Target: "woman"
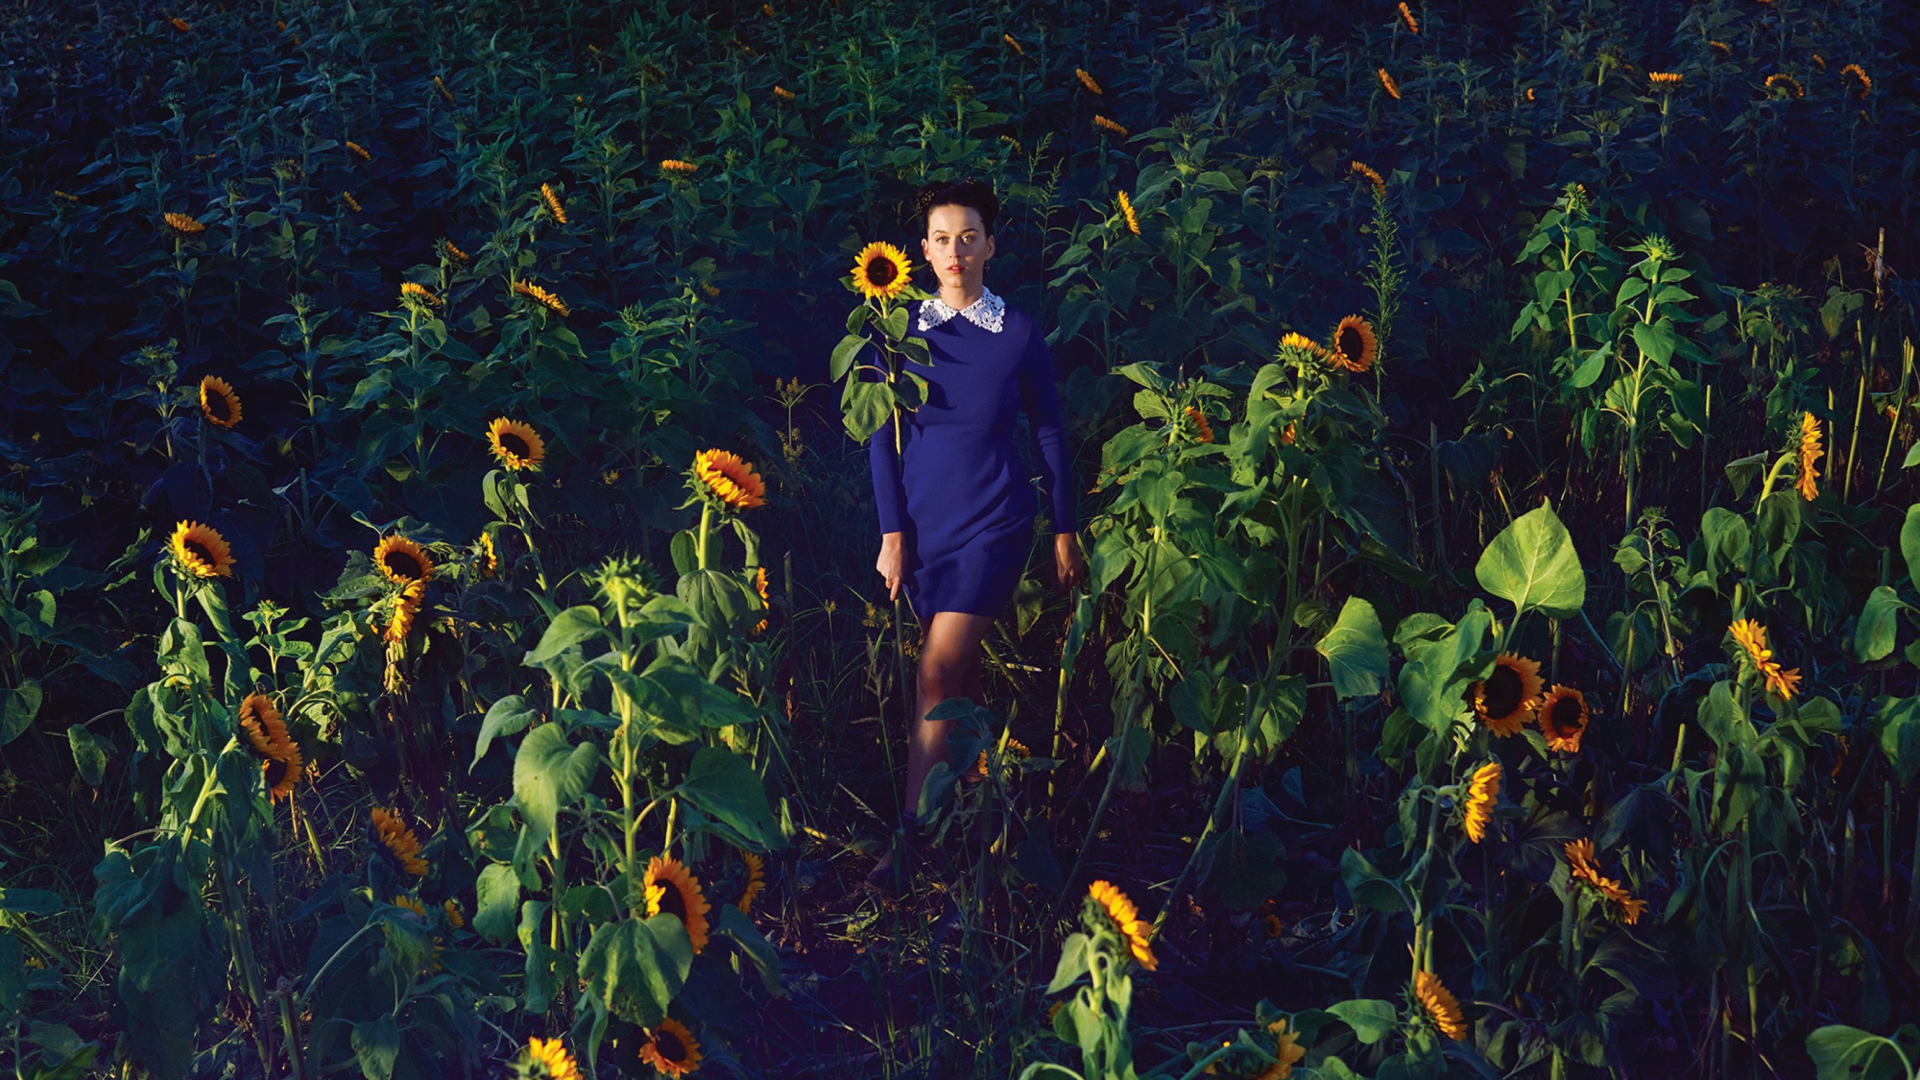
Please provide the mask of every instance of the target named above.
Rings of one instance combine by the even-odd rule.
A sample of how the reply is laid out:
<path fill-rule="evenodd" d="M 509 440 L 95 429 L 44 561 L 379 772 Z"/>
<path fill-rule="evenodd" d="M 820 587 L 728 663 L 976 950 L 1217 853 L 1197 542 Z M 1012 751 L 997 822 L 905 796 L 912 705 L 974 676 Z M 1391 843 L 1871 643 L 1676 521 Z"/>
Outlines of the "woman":
<path fill-rule="evenodd" d="M 1053 524 L 1052 555 L 1057 588 L 1062 591 L 1084 582 L 1086 570 L 1078 539 L 1075 499 L 1050 350 L 1034 318 L 1009 306 L 983 284 L 984 267 L 995 251 L 993 228 L 1000 204 L 988 184 L 971 180 L 922 188 L 915 204 L 927 223 L 921 252 L 939 280 L 938 296 L 909 306 L 910 327 L 928 343 L 932 364 L 905 363 L 929 382 L 925 403 L 904 417 L 897 453 L 892 419 L 870 439 L 870 458 L 882 540 L 876 565 L 893 599 L 904 592 L 924 632 L 916 680 L 916 718 L 910 738 L 902 838 L 911 841 L 922 788 L 932 763 L 945 758 L 951 721 L 928 720 L 925 713 L 949 697 L 984 703 L 979 670 L 982 638 L 1010 599 L 1029 557 L 1038 501 L 1014 446 L 1015 410 L 1024 406 L 1044 468 Z M 902 851 L 898 846 L 879 859 L 868 879 L 876 885 L 898 884 L 893 870 Z"/>

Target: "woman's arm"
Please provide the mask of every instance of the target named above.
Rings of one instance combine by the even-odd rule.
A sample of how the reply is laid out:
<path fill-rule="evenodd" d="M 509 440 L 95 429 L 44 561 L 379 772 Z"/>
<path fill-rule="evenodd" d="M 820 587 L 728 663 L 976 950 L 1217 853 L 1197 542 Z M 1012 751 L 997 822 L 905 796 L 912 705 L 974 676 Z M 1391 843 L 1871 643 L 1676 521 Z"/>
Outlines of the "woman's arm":
<path fill-rule="evenodd" d="M 1051 350 L 1036 325 L 1019 368 L 1020 389 L 1034 441 L 1045 470 L 1055 534 L 1076 533 L 1078 528 L 1076 487 L 1072 475 L 1072 457 L 1068 450 L 1056 383 L 1055 367 Z"/>

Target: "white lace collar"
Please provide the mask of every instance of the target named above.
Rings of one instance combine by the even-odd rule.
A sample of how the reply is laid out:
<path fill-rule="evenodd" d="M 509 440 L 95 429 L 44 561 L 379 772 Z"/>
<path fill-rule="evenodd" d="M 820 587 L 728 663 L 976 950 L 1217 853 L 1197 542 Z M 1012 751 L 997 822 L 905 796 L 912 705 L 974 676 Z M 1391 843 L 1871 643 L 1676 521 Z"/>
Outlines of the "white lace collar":
<path fill-rule="evenodd" d="M 1002 330 L 1005 303 L 1002 298 L 983 286 L 981 295 L 963 311 L 957 311 L 937 296 L 926 299 L 921 306 L 917 327 L 921 331 L 930 330 L 958 315 L 988 331 L 997 333 Z"/>

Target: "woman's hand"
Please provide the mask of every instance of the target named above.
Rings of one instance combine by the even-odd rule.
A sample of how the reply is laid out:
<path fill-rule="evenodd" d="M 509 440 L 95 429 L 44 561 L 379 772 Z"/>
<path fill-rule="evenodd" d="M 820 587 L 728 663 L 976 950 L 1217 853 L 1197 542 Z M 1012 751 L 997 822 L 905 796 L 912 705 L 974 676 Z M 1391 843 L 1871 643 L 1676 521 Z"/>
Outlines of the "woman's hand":
<path fill-rule="evenodd" d="M 1054 558 L 1056 574 L 1056 591 L 1063 593 L 1084 583 L 1088 576 L 1077 533 L 1055 533 Z"/>
<path fill-rule="evenodd" d="M 881 574 L 888 589 L 890 600 L 897 600 L 904 571 L 905 558 L 902 532 L 890 532 L 883 534 L 880 552 L 876 562 L 876 570 Z"/>

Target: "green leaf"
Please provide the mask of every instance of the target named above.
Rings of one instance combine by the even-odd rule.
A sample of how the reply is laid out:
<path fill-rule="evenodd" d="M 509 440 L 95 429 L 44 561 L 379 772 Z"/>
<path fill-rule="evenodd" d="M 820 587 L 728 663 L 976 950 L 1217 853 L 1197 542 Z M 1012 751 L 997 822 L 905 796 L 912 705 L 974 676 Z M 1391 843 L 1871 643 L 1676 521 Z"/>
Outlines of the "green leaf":
<path fill-rule="evenodd" d="M 844 425 L 848 433 L 856 442 L 864 444 L 884 425 L 892 413 L 895 401 L 892 387 L 885 382 L 852 380 L 846 384 L 841 403 Z"/>
<path fill-rule="evenodd" d="M 1377 694 L 1389 670 L 1388 647 L 1378 615 L 1369 601 L 1358 597 L 1348 597 L 1333 627 L 1316 645 L 1316 650 L 1327 659 L 1337 697 L 1342 700 L 1357 696 Z"/>
<path fill-rule="evenodd" d="M 1475 571 L 1477 580 L 1486 590 L 1515 604 L 1517 616 L 1535 609 L 1556 618 L 1569 618 L 1579 613 L 1584 603 L 1587 583 L 1569 532 L 1550 507 L 1543 505 L 1521 516 L 1498 535 L 1482 554 Z"/>
<path fill-rule="evenodd" d="M 1807 1051 L 1816 1069 L 1817 1080 L 1907 1080 L 1906 1070 L 1900 1064 L 1902 1054 L 1892 1040 L 1863 1030 L 1843 1025 L 1828 1025 L 1815 1030 L 1807 1036 Z"/>
<path fill-rule="evenodd" d="M 536 728 L 523 740 L 515 762 L 513 778 L 514 798 L 537 833 L 534 839 L 542 842 L 556 828 L 558 811 L 576 801 L 590 786 L 599 762 L 599 750 L 591 744 L 570 745 L 558 724 L 549 723 Z"/>
<path fill-rule="evenodd" d="M 1664 318 L 1654 324 L 1641 323 L 1633 326 L 1632 335 L 1635 343 L 1644 354 L 1662 366 L 1670 362 L 1676 343 L 1676 337 L 1671 325 Z"/>
<path fill-rule="evenodd" d="M 1379 999 L 1353 999 L 1329 1005 L 1327 1010 L 1348 1024 L 1362 1043 L 1372 1045 L 1398 1029 L 1400 1019 L 1398 1012 L 1391 1002 Z"/>
<path fill-rule="evenodd" d="M 511 866 L 503 863 L 492 863 L 482 869 L 475 884 L 478 904 L 472 921 L 473 929 L 495 945 L 506 945 L 514 940 L 520 893 L 520 883 Z"/>
<path fill-rule="evenodd" d="M 43 701 L 43 693 L 37 681 L 28 678 L 21 686 L 12 689 L 0 688 L 0 746 L 6 745 L 23 733 L 37 715 Z"/>
<path fill-rule="evenodd" d="M 579 605 L 565 610 L 555 616 L 536 649 L 528 654 L 523 662 L 528 666 L 539 666 L 553 659 L 570 647 L 595 638 L 604 636 L 606 631 L 597 608 L 589 605 Z"/>
<path fill-rule="evenodd" d="M 83 727 L 75 725 L 67 729 L 69 744 L 79 774 L 89 786 L 97 788 L 102 782 L 107 759 L 106 748 L 109 744 L 93 735 Z"/>
<path fill-rule="evenodd" d="M 738 834 L 749 846 L 765 849 L 784 845 L 784 840 L 774 822 L 761 779 L 744 758 L 720 747 L 705 747 L 697 753 L 687 776 L 676 792 L 701 811 Z"/>
<path fill-rule="evenodd" d="M 777 951 L 753 923 L 751 919 L 733 904 L 720 905 L 717 920 L 717 932 L 732 939 L 760 976 L 764 988 L 773 996 L 785 996 L 780 979 L 781 967 Z"/>
<path fill-rule="evenodd" d="M 590 992 L 625 1019 L 649 1027 L 658 1025 L 685 983 L 693 958 L 692 944 L 679 918 L 664 912 L 646 920 L 632 918 L 600 925 L 580 956 L 579 973 Z"/>
<path fill-rule="evenodd" d="M 1902 554 L 1908 570 L 1910 580 L 1920 587 L 1920 504 L 1914 504 L 1907 512 L 1900 534 L 1900 543 Z M 4 736 L 0 734 L 0 744 L 4 744 L 5 740 Z"/>
<path fill-rule="evenodd" d="M 854 366 L 860 351 L 870 343 L 864 335 L 856 334 L 847 334 L 832 352 L 830 360 L 830 376 L 835 382 L 844 377 Z"/>
<path fill-rule="evenodd" d="M 376 1019 L 355 1024 L 351 1033 L 351 1042 L 365 1080 L 390 1080 L 401 1048 L 401 1034 L 391 1017 L 383 1015 Z"/>
<path fill-rule="evenodd" d="M 470 769 L 478 764 L 495 738 L 511 735 L 527 729 L 538 719 L 538 712 L 520 695 L 512 695 L 498 700 L 491 706 L 483 719 Z"/>
<path fill-rule="evenodd" d="M 1072 985 L 1088 973 L 1088 953 L 1090 942 L 1086 935 L 1077 932 L 1068 936 L 1062 944 L 1060 956 L 1056 965 L 1056 970 L 1045 992 L 1050 995 L 1057 993 Z"/>
<path fill-rule="evenodd" d="M 1569 378 L 1569 385 L 1576 389 L 1584 389 L 1594 384 L 1603 372 L 1610 351 L 1604 346 L 1591 351 Z"/>
<path fill-rule="evenodd" d="M 1861 659 L 1869 662 L 1881 660 L 1893 651 L 1897 638 L 1897 614 L 1905 606 L 1893 588 L 1883 585 L 1874 589 L 1865 603 L 1857 624 L 1854 639 L 1855 649 Z"/>

